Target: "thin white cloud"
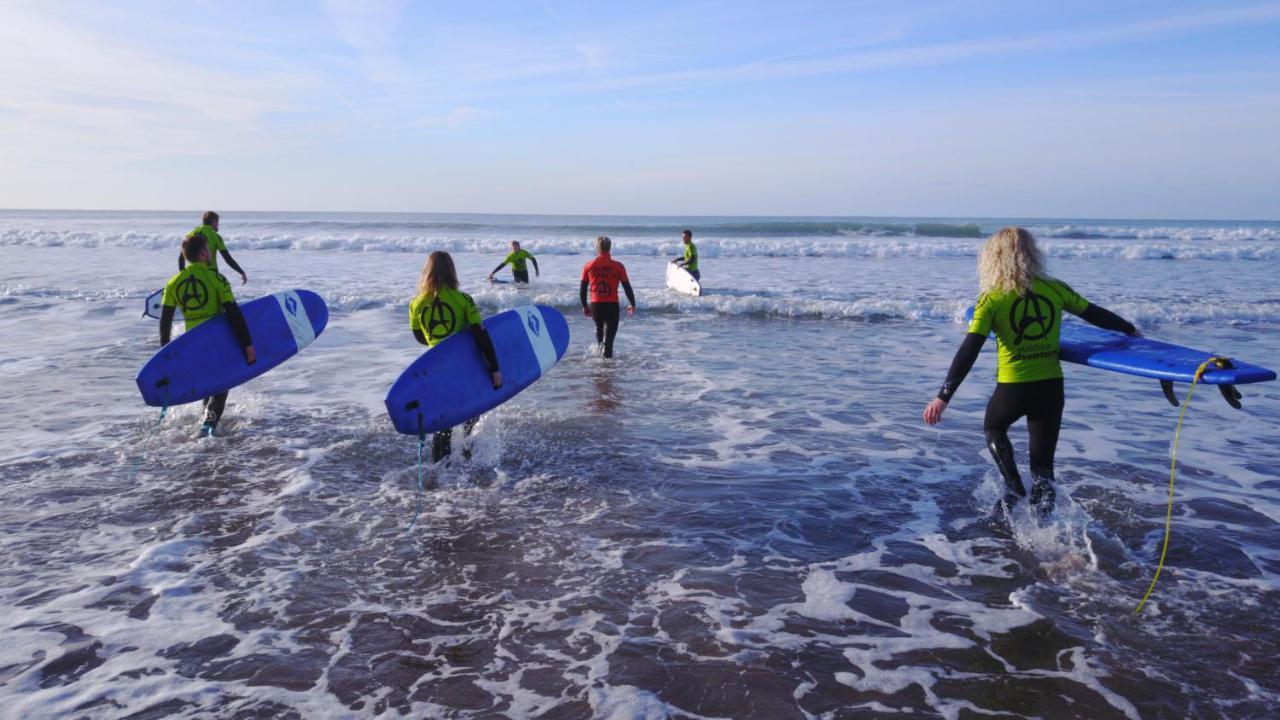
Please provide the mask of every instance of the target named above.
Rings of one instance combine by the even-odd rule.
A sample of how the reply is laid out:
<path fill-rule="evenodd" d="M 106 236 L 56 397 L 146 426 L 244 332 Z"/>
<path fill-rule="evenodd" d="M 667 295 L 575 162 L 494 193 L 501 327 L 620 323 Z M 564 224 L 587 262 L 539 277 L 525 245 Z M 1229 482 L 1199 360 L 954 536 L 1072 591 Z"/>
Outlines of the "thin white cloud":
<path fill-rule="evenodd" d="M 1218 28 L 1280 21 L 1280 3 L 1269 3 L 1250 7 L 1174 15 L 1111 26 L 1011 36 L 1005 36 L 919 46 L 847 53 L 814 60 L 763 60 L 732 65 L 598 78 L 580 82 L 568 81 L 557 87 L 538 88 L 538 92 L 594 92 L 646 87 L 677 88 L 711 84 L 856 73 L 901 68 L 934 66 L 980 58 L 1078 50 Z"/>
<path fill-rule="evenodd" d="M 263 133 L 265 115 L 295 109 L 294 96 L 314 80 L 295 73 L 265 72 L 239 73 L 197 65 L 178 57 L 165 56 L 122 46 L 111 35 L 80 27 L 53 15 L 12 5 L 0 10 L 0 153 L 13 158 L 32 158 L 44 153 L 85 157 L 103 156 L 154 157 L 176 154 L 206 154 L 249 141 Z"/>
<path fill-rule="evenodd" d="M 448 112 L 441 115 L 429 115 L 418 118 L 416 125 L 424 127 L 445 127 L 451 129 L 455 129 L 474 122 L 485 117 L 486 113 L 474 107 L 464 105 L 456 107 Z"/>
<path fill-rule="evenodd" d="M 407 4 L 405 0 L 321 0 L 322 9 L 342 40 L 359 54 L 366 73 L 370 79 L 383 84 L 396 84 L 401 78 L 395 51 L 395 35 L 401 24 L 404 10 Z"/>

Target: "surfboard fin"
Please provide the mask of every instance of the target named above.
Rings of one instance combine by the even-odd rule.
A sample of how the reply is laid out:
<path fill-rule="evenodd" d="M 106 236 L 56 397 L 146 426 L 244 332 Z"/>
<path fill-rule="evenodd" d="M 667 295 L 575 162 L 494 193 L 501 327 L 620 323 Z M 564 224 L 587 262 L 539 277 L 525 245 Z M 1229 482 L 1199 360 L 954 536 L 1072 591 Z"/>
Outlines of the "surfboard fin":
<path fill-rule="evenodd" d="M 1224 400 L 1235 409 L 1242 409 L 1242 395 L 1234 384 L 1218 384 L 1218 388 Z M 1173 382 L 1168 380 L 1159 380 L 1164 395 L 1171 405 L 1179 407 L 1180 403 L 1173 391 Z M 1220 369 L 1234 369 L 1230 359 L 1224 357 L 1212 358 L 1213 365 Z"/>
<path fill-rule="evenodd" d="M 1223 398 L 1229 405 L 1235 409 L 1242 409 L 1241 399 L 1242 395 L 1233 384 L 1221 384 L 1218 388 Z M 1220 357 L 1215 360 L 1215 365 L 1220 369 L 1233 369 L 1234 366 L 1230 359 L 1225 357 Z"/>
<path fill-rule="evenodd" d="M 1241 409 L 1242 405 L 1241 401 L 1242 395 L 1234 385 L 1219 385 L 1218 387 L 1225 401 L 1231 406 L 1236 409 Z"/>

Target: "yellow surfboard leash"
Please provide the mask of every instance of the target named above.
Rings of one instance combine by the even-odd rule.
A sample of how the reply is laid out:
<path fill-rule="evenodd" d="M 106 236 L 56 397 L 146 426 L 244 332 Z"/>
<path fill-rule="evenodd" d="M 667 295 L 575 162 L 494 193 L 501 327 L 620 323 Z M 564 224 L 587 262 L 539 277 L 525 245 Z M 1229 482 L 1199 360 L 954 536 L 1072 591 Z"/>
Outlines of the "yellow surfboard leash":
<path fill-rule="evenodd" d="M 1145 593 L 1133 612 L 1135 616 L 1141 612 L 1154 589 L 1160 576 L 1165 560 L 1170 537 L 1177 461 L 1177 454 L 1182 424 L 1194 390 L 1206 370 L 1212 365 L 1225 368 L 1229 362 L 1228 358 L 1214 356 L 1203 362 L 1197 369 L 1180 410 L 1172 446 L 1167 508 L 1163 542 L 1160 556 L 1156 571 Z"/>

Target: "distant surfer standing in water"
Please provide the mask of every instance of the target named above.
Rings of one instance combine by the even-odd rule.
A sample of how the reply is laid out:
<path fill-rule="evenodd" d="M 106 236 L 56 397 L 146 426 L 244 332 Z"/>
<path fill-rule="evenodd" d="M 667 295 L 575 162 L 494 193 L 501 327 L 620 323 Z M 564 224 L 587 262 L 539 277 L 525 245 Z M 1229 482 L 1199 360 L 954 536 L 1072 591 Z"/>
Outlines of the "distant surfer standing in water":
<path fill-rule="evenodd" d="M 1140 334 L 1132 324 L 1104 308 L 1089 303 L 1064 282 L 1049 277 L 1033 236 L 1021 227 L 1005 227 L 990 237 L 981 252 L 978 264 L 980 291 L 968 332 L 954 358 L 942 387 L 924 411 L 924 421 L 930 425 L 938 424 L 950 400 L 971 369 L 990 332 L 996 333 L 998 348 L 997 386 L 987 406 L 983 427 L 987 444 L 1007 487 L 1001 506 L 1007 510 L 1028 494 L 1019 475 L 1008 434 L 1009 427 L 1020 418 L 1027 417 L 1032 483 L 1029 501 L 1043 515 L 1051 511 L 1055 502 L 1054 458 L 1064 407 L 1064 389 L 1059 340 L 1063 310 L 1070 312 L 1096 326 L 1134 336 Z"/>
<path fill-rule="evenodd" d="M 211 211 L 205 211 L 202 217 L 202 224 L 188 233 L 187 238 L 199 234 L 205 237 L 210 254 L 210 265 L 214 271 L 218 272 L 218 260 L 217 255 L 220 253 L 230 267 L 240 275 L 242 280 L 242 285 L 247 284 L 247 275 L 229 253 L 225 243 L 218 231 L 220 218 L 217 212 Z M 180 254 L 178 261 L 179 270 L 183 269 L 185 265 L 184 255 Z"/>
<path fill-rule="evenodd" d="M 528 269 L 526 261 L 533 263 L 535 276 L 540 276 L 540 271 L 535 257 L 527 251 L 522 250 L 519 241 L 511 241 L 512 252 L 487 276 L 490 282 L 494 282 L 494 275 L 506 265 L 511 264 L 512 268 L 513 282 L 526 284 L 529 282 Z"/>
<path fill-rule="evenodd" d="M 160 343 L 162 347 L 170 341 L 172 324 L 177 306 L 181 305 L 187 332 L 221 313 L 226 313 L 233 333 L 244 351 L 246 363 L 252 365 L 256 360 L 256 352 L 245 319 L 234 299 L 228 281 L 211 265 L 211 251 L 203 233 L 193 233 L 185 238 L 182 245 L 182 253 L 188 264 L 166 284 L 163 291 L 160 324 Z M 224 392 L 204 399 L 205 414 L 201 434 L 212 437 L 224 411 L 228 393 Z"/>
<path fill-rule="evenodd" d="M 692 239 L 692 232 L 689 230 L 684 230 L 682 234 L 682 241 L 684 248 L 684 252 L 683 257 L 671 261 L 675 264 L 682 267 L 692 275 L 695 280 L 700 280 L 699 261 L 697 248 Z"/>
<path fill-rule="evenodd" d="M 430 254 L 421 272 L 417 295 L 410 304 L 410 327 L 418 343 L 432 347 L 451 335 L 465 330 L 469 331 L 486 364 L 494 389 L 500 388 L 503 382 L 493 342 L 481 323 L 481 316 L 472 297 L 459 291 L 456 269 L 450 254 L 443 251 L 435 251 Z M 434 433 L 432 447 L 432 463 L 437 462 L 451 454 L 453 428 Z M 464 423 L 464 435 L 469 436 L 480 419 L 476 417 Z"/>
<path fill-rule="evenodd" d="M 606 236 L 599 236 L 596 241 L 597 257 L 584 265 L 580 286 L 580 300 L 585 316 L 593 318 L 595 324 L 597 344 L 603 344 L 603 358 L 612 358 L 614 341 L 620 320 L 619 285 L 624 290 L 630 305 L 627 311 L 629 315 L 634 315 L 636 307 L 635 297 L 624 266 L 611 258 L 611 240 Z"/>

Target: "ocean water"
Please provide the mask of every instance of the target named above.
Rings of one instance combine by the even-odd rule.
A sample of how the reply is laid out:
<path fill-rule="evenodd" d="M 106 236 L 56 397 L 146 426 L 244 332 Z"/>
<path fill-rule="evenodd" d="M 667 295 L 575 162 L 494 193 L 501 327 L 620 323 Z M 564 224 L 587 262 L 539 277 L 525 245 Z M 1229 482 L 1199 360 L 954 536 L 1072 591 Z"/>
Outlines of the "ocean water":
<path fill-rule="evenodd" d="M 999 479 L 982 443 L 981 416 L 994 381 L 994 351 L 988 348 L 936 429 L 920 420 L 963 334 L 962 313 L 975 297 L 977 247 L 994 228 L 1017 220 L 1039 235 L 1055 272 L 1088 298 L 1137 322 L 1147 335 L 1280 367 L 1280 223 L 981 219 L 671 218 L 224 213 L 223 236 L 250 278 L 239 299 L 299 286 L 324 295 L 333 313 L 326 333 L 288 364 L 232 392 L 220 438 L 197 439 L 198 405 L 173 408 L 162 422 L 139 399 L 132 377 L 157 346 L 157 321 L 140 317 L 144 298 L 175 271 L 176 246 L 198 213 L 0 211 L 0 628 L 0 704 L 6 717 L 1015 718 L 1272 718 L 1280 706 L 1280 392 L 1275 383 L 1244 387 L 1244 410 L 1231 410 L 1212 388 L 1197 389 L 1183 429 L 1170 557 L 1149 605 L 1133 618 L 1160 552 L 1175 414 L 1154 382 L 1067 365 L 1067 418 L 1058 451 L 1059 509 L 1050 522 L 990 518 Z M 428 470 L 418 527 L 405 534 L 416 502 L 416 439 L 395 434 L 381 407 L 386 388 L 420 351 L 407 328 L 407 304 L 428 250 L 448 249 L 485 314 L 532 301 L 557 306 L 570 318 L 571 349 L 549 375 L 480 422 L 470 456 Z M 638 292 L 639 313 L 623 319 L 613 362 L 595 356 L 590 322 L 577 309 L 577 280 L 596 234 L 610 234 Z M 663 288 L 664 263 L 690 227 L 703 255 L 704 298 L 677 297 Z M 542 273 L 528 289 L 483 282 L 515 238 L 538 257 Z M 1022 426 L 1012 436 L 1025 468 Z"/>

